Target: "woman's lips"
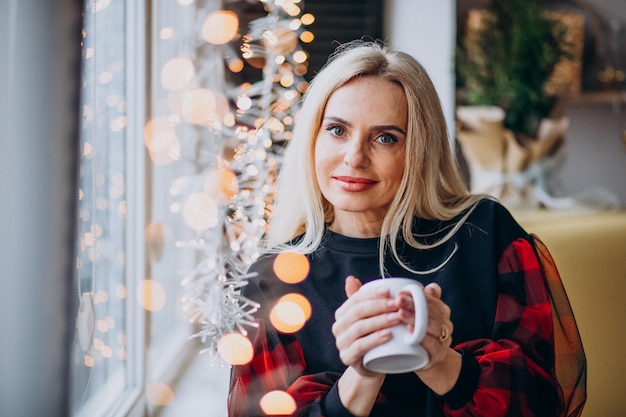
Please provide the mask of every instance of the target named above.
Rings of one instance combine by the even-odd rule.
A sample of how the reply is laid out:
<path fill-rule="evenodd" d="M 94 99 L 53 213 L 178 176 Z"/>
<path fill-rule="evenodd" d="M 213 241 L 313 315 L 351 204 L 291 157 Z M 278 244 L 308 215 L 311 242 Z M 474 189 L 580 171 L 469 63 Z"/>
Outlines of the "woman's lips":
<path fill-rule="evenodd" d="M 334 177 L 334 179 L 339 183 L 340 187 L 347 191 L 356 192 L 364 191 L 369 189 L 374 186 L 377 182 L 373 180 L 365 178 L 356 177 L 338 176 Z"/>

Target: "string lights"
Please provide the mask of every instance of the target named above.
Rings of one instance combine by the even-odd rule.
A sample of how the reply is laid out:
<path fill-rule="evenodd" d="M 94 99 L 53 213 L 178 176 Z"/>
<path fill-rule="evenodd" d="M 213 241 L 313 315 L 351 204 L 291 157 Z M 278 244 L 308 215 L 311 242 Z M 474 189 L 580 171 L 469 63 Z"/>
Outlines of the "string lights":
<path fill-rule="evenodd" d="M 177 239 L 176 246 L 182 250 L 193 250 L 197 255 L 195 266 L 182 273 L 182 309 L 187 319 L 194 323 L 196 331 L 189 337 L 200 339 L 206 347 L 200 353 L 208 352 L 228 364 L 246 363 L 252 356 L 252 344 L 247 338 L 247 326 L 255 326 L 254 315 L 260 304 L 239 294 L 251 277 L 246 272 L 247 268 L 259 255 L 259 243 L 266 229 L 271 211 L 275 175 L 280 164 L 281 150 L 290 138 L 300 99 L 308 85 L 303 77 L 306 72 L 308 55 L 300 46 L 301 37 L 311 42 L 313 35 L 305 29 L 298 0 L 260 1 L 266 14 L 249 22 L 248 32 L 238 37 L 242 29 L 238 14 L 230 10 L 213 9 L 208 5 L 196 4 L 198 37 L 188 56 L 177 56 L 166 62 L 161 71 L 161 84 L 169 91 L 170 114 L 150 121 L 146 128 L 147 145 L 154 162 L 180 163 L 191 159 L 198 169 L 191 175 L 177 179 L 173 185 L 180 202 L 176 207 L 192 233 L 188 239 Z M 262 69 L 258 81 L 247 80 L 237 85 L 229 84 L 229 73 L 238 74 L 247 65 Z M 299 306 L 292 299 L 284 302 L 274 315 L 289 313 L 285 306 Z M 193 151 L 186 150 L 184 133 Z M 308 14 L 304 21 L 310 24 L 314 19 Z"/>

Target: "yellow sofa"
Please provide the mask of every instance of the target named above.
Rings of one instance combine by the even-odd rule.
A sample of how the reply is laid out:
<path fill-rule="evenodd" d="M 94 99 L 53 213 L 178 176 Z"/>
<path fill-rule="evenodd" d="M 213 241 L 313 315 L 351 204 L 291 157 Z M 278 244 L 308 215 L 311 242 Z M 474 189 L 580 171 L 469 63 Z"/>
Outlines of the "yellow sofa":
<path fill-rule="evenodd" d="M 522 226 L 529 232 L 537 235 L 547 246 L 555 260 L 572 306 L 581 336 L 588 363 L 587 401 L 582 417 L 622 417 L 626 415 L 626 324 L 621 320 L 626 320 L 626 211 L 577 214 L 543 210 L 513 212 Z"/>

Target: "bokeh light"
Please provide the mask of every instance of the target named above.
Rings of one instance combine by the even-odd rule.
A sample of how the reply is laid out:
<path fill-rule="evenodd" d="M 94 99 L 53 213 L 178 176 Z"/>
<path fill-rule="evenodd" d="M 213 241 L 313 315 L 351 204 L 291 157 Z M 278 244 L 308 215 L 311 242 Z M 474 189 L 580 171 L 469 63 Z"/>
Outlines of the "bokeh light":
<path fill-rule="evenodd" d="M 144 130 L 144 143 L 147 148 L 150 149 L 153 138 L 155 135 L 165 131 L 173 131 L 174 127 L 173 123 L 167 118 L 163 117 L 156 117 L 147 121 Z M 87 149 L 85 147 L 85 152 Z"/>
<path fill-rule="evenodd" d="M 311 305 L 308 299 L 304 296 L 300 294 L 296 293 L 289 293 L 280 298 L 278 302 L 290 302 L 298 305 L 302 311 L 304 316 L 304 321 L 308 320 L 311 316 L 312 310 Z"/>
<path fill-rule="evenodd" d="M 296 63 L 303 63 L 307 61 L 308 57 L 307 53 L 304 51 L 300 50 L 295 52 L 294 51 L 293 58 Z"/>
<path fill-rule="evenodd" d="M 223 359 L 230 365 L 241 365 L 249 363 L 252 359 L 253 355 L 253 348 L 252 344 L 248 338 L 240 333 L 228 333 L 221 337 L 218 342 L 217 347 L 218 352 Z"/>
<path fill-rule="evenodd" d="M 173 239 L 173 233 L 167 225 L 161 222 L 152 222 L 146 226 L 144 233 L 146 252 L 150 258 L 157 261 L 161 259 L 162 257 L 165 244 L 171 242 Z"/>
<path fill-rule="evenodd" d="M 150 157 L 153 163 L 161 166 L 170 164 L 180 158 L 181 149 L 180 142 L 176 134 L 173 130 L 168 131 L 163 131 L 158 133 L 153 136 L 148 149 Z"/>
<path fill-rule="evenodd" d="M 175 57 L 166 62 L 161 71 L 160 78 L 162 86 L 168 90 L 180 90 L 186 87 L 194 77 L 195 73 L 194 65 L 191 59 L 184 57 Z"/>
<path fill-rule="evenodd" d="M 270 321 L 275 328 L 280 332 L 285 333 L 292 333 L 296 332 L 302 328 L 306 321 L 306 314 L 302 307 L 296 302 L 289 300 L 280 299 L 272 309 L 270 313 Z"/>
<path fill-rule="evenodd" d="M 146 388 L 146 395 L 148 400 L 151 405 L 158 406 L 166 406 L 170 404 L 174 401 L 174 394 L 170 386 L 166 384 L 160 383 L 149 383 Z"/>
<path fill-rule="evenodd" d="M 280 416 L 281 415 L 290 415 L 294 413 L 296 409 L 296 405 L 295 401 L 291 395 L 285 391 L 275 390 L 267 393 L 262 397 L 259 403 L 262 410 L 266 415 Z"/>
<path fill-rule="evenodd" d="M 209 195 L 215 196 L 220 204 L 227 204 L 238 192 L 239 188 L 236 174 L 231 170 L 227 168 L 221 168 L 217 169 L 213 169 L 207 174 L 204 185 L 204 192 Z"/>
<path fill-rule="evenodd" d="M 137 288 L 137 300 L 144 309 L 148 311 L 155 312 L 159 311 L 164 307 L 166 300 L 166 293 L 162 285 L 158 282 L 153 280 L 148 279 L 140 282 Z"/>
<path fill-rule="evenodd" d="M 294 252 L 282 252 L 275 258 L 273 266 L 274 271 L 277 277 L 284 282 L 294 284 L 302 281 L 307 277 L 310 267 L 309 262 L 305 255 Z"/>
<path fill-rule="evenodd" d="M 225 10 L 219 10 L 208 14 L 203 23 L 201 31 L 203 39 L 209 43 L 218 45 L 227 43 L 235 37 L 237 33 L 239 25 L 239 21 L 238 17 L 234 12 Z"/>
<path fill-rule="evenodd" d="M 202 231 L 208 229 L 217 225 L 218 221 L 218 205 L 212 197 L 205 193 L 196 192 L 189 195 L 184 204 L 183 211 L 183 217 L 186 224 L 196 231 Z"/>
<path fill-rule="evenodd" d="M 298 36 L 290 29 L 282 27 L 278 27 L 271 30 L 264 32 L 263 41 L 264 46 L 271 52 L 276 55 L 285 55 L 292 52 L 298 46 Z"/>
<path fill-rule="evenodd" d="M 311 25 L 315 20 L 315 18 L 313 14 L 309 13 L 306 13 L 302 15 L 300 19 L 303 25 Z"/>
<path fill-rule="evenodd" d="M 300 40 L 305 43 L 312 43 L 315 38 L 314 34 L 312 32 L 308 31 L 305 31 L 300 34 Z"/>
<path fill-rule="evenodd" d="M 203 88 L 199 88 L 184 93 L 181 97 L 181 108 L 180 110 L 183 118 L 186 122 L 197 125 L 208 125 L 217 118 L 216 112 L 217 106 L 217 100 L 216 96 L 211 90 Z"/>

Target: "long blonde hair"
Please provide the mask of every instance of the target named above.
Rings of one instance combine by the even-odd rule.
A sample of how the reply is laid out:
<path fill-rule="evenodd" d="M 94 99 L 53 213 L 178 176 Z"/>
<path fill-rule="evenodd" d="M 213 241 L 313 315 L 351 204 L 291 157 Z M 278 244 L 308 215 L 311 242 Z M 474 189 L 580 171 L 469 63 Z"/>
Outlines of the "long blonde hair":
<path fill-rule="evenodd" d="M 355 41 L 340 46 L 312 82 L 304 97 L 292 138 L 287 148 L 277 181 L 277 195 L 272 214 L 266 248 L 273 251 L 292 250 L 309 254 L 320 246 L 326 224 L 332 222 L 334 217 L 333 207 L 323 196 L 316 179 L 314 156 L 315 143 L 322 121 L 327 102 L 332 93 L 356 77 L 373 76 L 397 83 L 403 88 L 408 104 L 408 121 L 405 170 L 399 189 L 388 210 L 382 223 L 380 253 L 381 276 L 385 275 L 383 261 L 386 250 L 390 248 L 396 261 L 414 273 L 426 273 L 434 271 L 413 271 L 398 256 L 396 245 L 399 232 L 408 244 L 416 248 L 430 248 L 444 243 L 457 231 L 472 210 L 468 210 L 462 218 L 442 239 L 431 245 L 423 245 L 416 240 L 411 227 L 415 216 L 428 219 L 450 220 L 474 205 L 483 196 L 473 196 L 469 194 L 453 158 L 448 138 L 447 126 L 437 93 L 425 69 L 411 56 L 403 52 L 391 50 L 377 42 Z M 287 247 L 285 243 L 301 235 L 295 243 Z"/>

